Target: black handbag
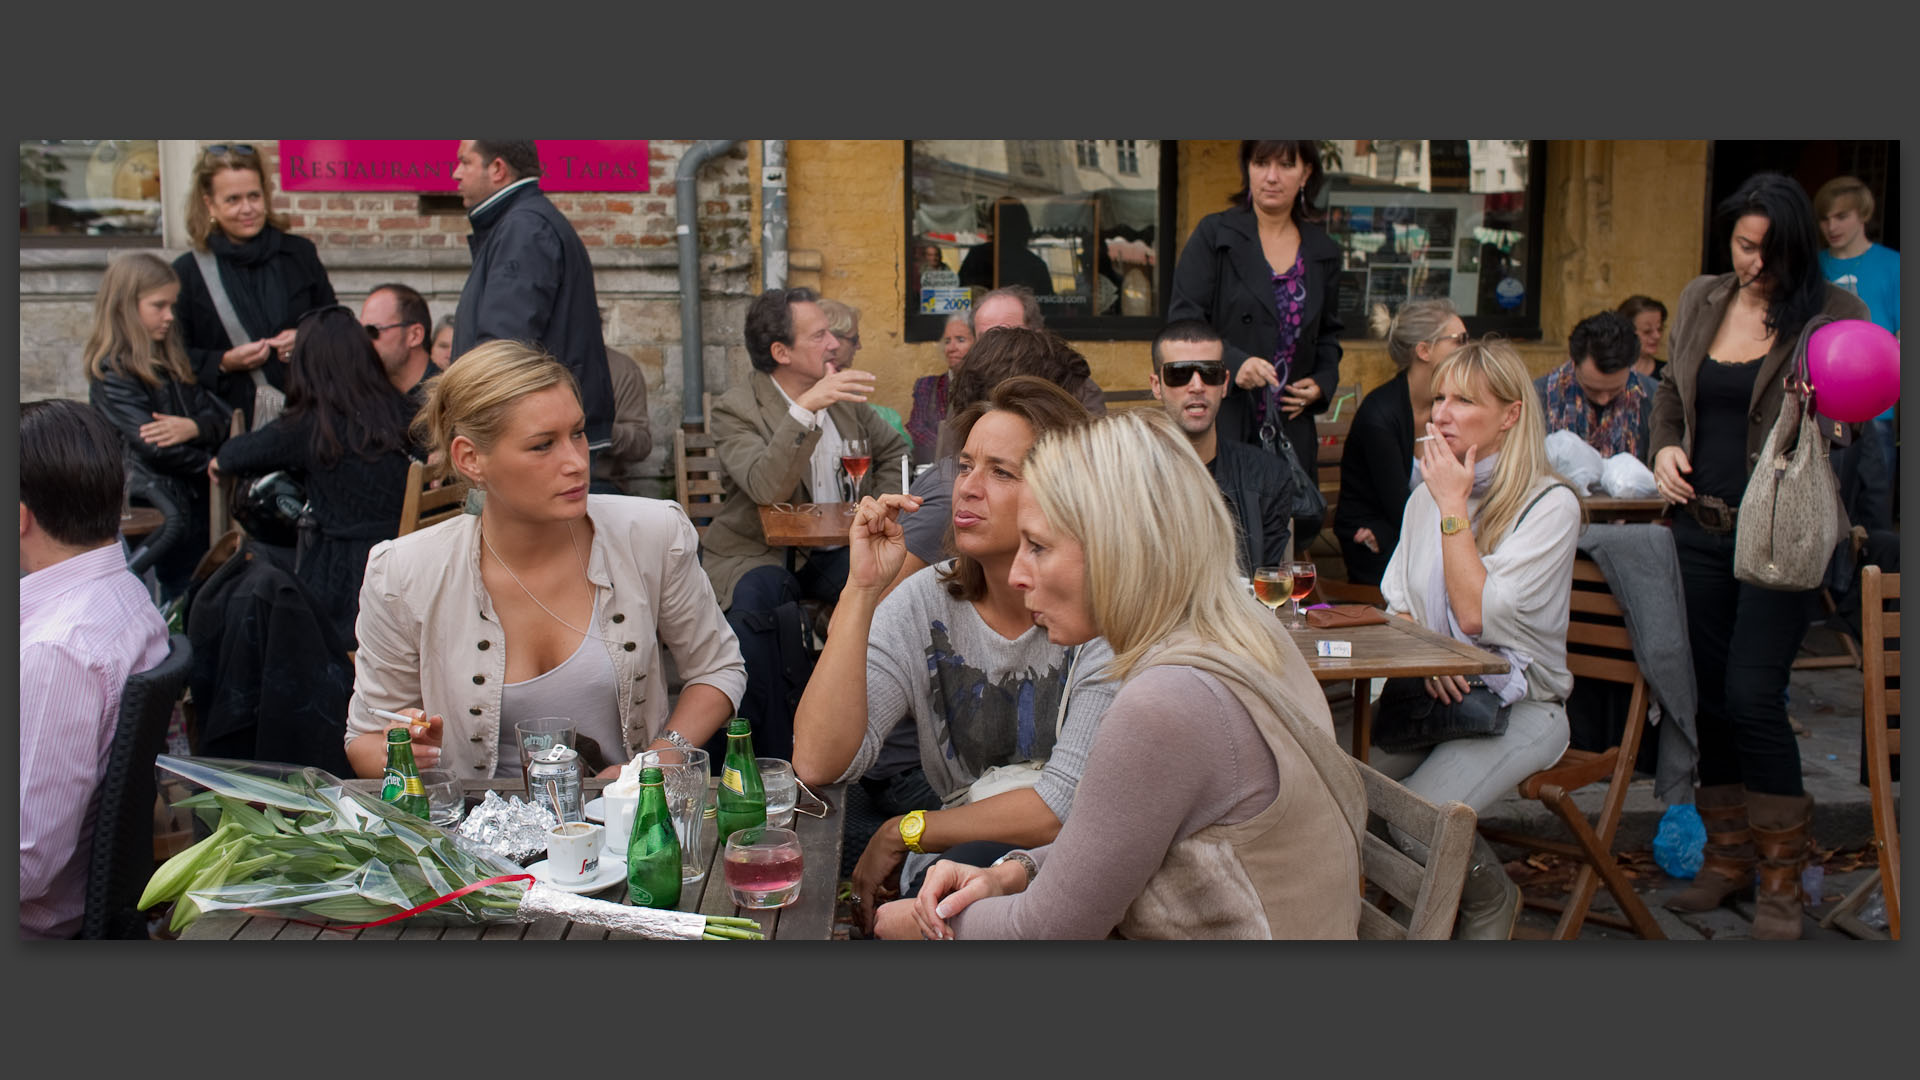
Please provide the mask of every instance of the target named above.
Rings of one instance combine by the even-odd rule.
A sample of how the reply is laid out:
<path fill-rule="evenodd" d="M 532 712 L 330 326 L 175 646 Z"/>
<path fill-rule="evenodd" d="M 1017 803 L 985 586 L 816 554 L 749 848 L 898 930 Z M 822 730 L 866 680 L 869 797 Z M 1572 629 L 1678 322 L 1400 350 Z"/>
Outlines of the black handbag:
<path fill-rule="evenodd" d="M 1283 431 L 1275 424 L 1272 448 L 1284 463 L 1289 477 L 1289 494 L 1287 517 L 1291 520 L 1315 520 L 1325 518 L 1326 503 L 1316 480 L 1308 475 Z"/>
<path fill-rule="evenodd" d="M 1511 709 L 1477 677 L 1469 677 L 1470 692 L 1459 702 L 1447 704 L 1428 694 L 1422 678 L 1388 678 L 1375 707 L 1370 744 L 1386 752 L 1407 752 L 1427 749 L 1441 742 L 1459 738 L 1499 736 L 1507 729 Z"/>

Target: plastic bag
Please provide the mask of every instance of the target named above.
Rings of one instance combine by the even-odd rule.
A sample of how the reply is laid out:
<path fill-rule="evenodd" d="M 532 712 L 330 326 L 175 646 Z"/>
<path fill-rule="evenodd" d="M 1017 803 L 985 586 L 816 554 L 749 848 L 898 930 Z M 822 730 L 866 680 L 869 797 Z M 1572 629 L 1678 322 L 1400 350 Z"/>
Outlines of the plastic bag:
<path fill-rule="evenodd" d="M 1603 474 L 1603 459 L 1601 454 L 1578 435 L 1565 429 L 1549 434 L 1546 439 L 1546 447 L 1550 463 L 1555 470 L 1572 484 L 1581 496 L 1589 495 L 1600 482 Z"/>
<path fill-rule="evenodd" d="M 1695 806 L 1689 802 L 1669 806 L 1659 823 L 1653 845 L 1654 860 L 1668 876 L 1681 879 L 1691 879 L 1701 868 L 1706 837 L 1704 826 Z"/>
<path fill-rule="evenodd" d="M 1659 496 L 1653 472 L 1633 454 L 1619 453 L 1606 458 L 1602 468 L 1601 487 L 1608 496 L 1624 499 L 1649 499 Z"/>

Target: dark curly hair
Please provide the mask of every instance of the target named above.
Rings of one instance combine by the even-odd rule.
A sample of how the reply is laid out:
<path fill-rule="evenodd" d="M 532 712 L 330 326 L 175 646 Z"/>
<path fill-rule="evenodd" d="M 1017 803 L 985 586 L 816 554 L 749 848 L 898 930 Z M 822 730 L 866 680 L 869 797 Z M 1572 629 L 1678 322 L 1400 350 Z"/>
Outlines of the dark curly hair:
<path fill-rule="evenodd" d="M 1631 366 L 1640 357 L 1640 343 L 1631 321 L 1617 311 L 1604 311 L 1580 320 L 1569 336 L 1569 354 L 1576 366 L 1590 356 L 1598 372 L 1612 374 Z"/>

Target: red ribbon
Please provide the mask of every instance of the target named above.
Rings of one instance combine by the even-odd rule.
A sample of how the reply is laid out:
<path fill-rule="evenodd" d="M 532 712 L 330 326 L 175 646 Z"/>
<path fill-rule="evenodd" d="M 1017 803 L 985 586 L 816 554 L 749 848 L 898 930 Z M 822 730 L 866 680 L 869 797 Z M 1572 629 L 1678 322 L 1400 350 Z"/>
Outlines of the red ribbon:
<path fill-rule="evenodd" d="M 330 923 L 318 923 L 297 919 L 287 919 L 290 923 L 322 929 L 342 932 L 369 928 L 408 918 L 452 901 L 467 894 L 493 885 L 521 881 L 532 883 L 536 880 L 532 875 L 523 873 L 497 876 L 481 880 L 412 908 L 376 921 L 342 926 Z M 247 908 L 250 913 L 271 917 L 281 917 L 269 911 Z"/>

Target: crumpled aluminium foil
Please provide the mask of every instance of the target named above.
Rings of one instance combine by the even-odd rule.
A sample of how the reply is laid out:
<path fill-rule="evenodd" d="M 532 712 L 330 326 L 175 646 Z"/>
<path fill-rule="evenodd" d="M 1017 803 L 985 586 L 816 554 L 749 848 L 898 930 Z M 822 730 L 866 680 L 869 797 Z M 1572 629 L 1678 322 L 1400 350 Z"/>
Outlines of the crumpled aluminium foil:
<path fill-rule="evenodd" d="M 520 921 L 529 922 L 552 916 L 657 940 L 700 940 L 705 929 L 705 915 L 624 905 L 573 894 L 538 881 L 530 886 L 516 914 Z"/>
<path fill-rule="evenodd" d="M 457 834 L 461 839 L 521 866 L 546 851 L 548 831 L 557 823 L 556 817 L 541 805 L 524 801 L 518 797 L 503 798 L 495 791 L 488 790 L 480 805 L 474 808 L 458 826 Z"/>

